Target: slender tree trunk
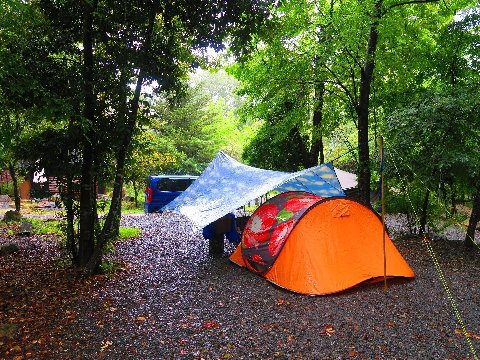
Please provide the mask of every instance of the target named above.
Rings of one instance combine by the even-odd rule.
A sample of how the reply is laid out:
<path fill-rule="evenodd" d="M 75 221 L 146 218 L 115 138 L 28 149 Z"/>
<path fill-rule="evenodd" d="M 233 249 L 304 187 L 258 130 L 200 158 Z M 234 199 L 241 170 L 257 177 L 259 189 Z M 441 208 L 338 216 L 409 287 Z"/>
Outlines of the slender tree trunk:
<path fill-rule="evenodd" d="M 85 266 L 89 261 L 93 253 L 95 245 L 95 212 L 96 204 L 94 184 L 95 142 L 95 134 L 92 127 L 94 122 L 95 113 L 94 72 L 93 41 L 93 14 L 97 5 L 97 1 L 90 1 L 82 0 L 83 10 L 83 63 L 82 76 L 83 74 L 84 105 L 83 116 L 91 123 L 87 125 L 88 129 L 83 136 L 82 143 L 83 146 L 81 176 L 80 203 L 80 232 L 78 260 L 80 266 Z"/>
<path fill-rule="evenodd" d="M 315 105 L 313 113 L 313 118 L 312 123 L 313 127 L 312 144 L 310 152 L 310 162 L 309 167 L 324 163 L 325 160 L 324 155 L 324 148 L 322 132 L 323 116 L 323 111 L 325 88 L 325 83 L 321 81 L 315 84 Z"/>
<path fill-rule="evenodd" d="M 13 187 L 15 210 L 20 213 L 21 207 L 21 202 L 19 190 L 18 185 L 18 180 L 16 171 L 15 166 L 13 162 L 9 162 L 9 172 L 12 179 Z"/>
<path fill-rule="evenodd" d="M 65 189 L 60 193 L 66 212 L 66 240 L 68 249 L 69 249 L 73 264 L 78 265 L 78 249 L 75 237 L 74 226 L 75 215 L 74 212 L 74 198 L 73 179 L 71 173 L 66 176 Z"/>
<path fill-rule="evenodd" d="M 131 101 L 131 107 L 125 133 L 118 151 L 117 156 L 115 179 L 111 205 L 92 257 L 84 269 L 87 274 L 91 274 L 97 271 L 102 259 L 105 246 L 112 238 L 112 230 L 115 219 L 118 215 L 122 192 L 124 172 L 127 152 L 130 144 L 137 121 L 137 117 L 139 108 L 139 102 L 145 75 L 143 68 L 143 63 L 141 65 L 135 89 L 134 95 Z M 146 30 L 145 39 L 143 46 L 143 56 L 145 62 L 149 55 L 156 14 L 155 7 L 149 17 L 149 22 Z"/>
<path fill-rule="evenodd" d="M 457 214 L 457 210 L 456 206 L 457 198 L 456 189 L 453 180 L 449 181 L 450 187 L 451 194 L 450 192 L 451 211 L 451 215 L 455 215 Z"/>
<path fill-rule="evenodd" d="M 110 231 L 111 237 L 111 238 L 115 238 L 119 236 L 120 223 L 122 214 L 122 208 L 123 180 L 123 176 L 120 181 L 121 181 L 120 189 L 120 197 L 117 204 L 116 214 L 113 219 L 112 223 L 112 227 Z"/>
<path fill-rule="evenodd" d="M 378 29 L 379 21 L 381 17 L 382 1 L 375 1 L 372 13 L 372 23 L 370 28 L 365 63 L 361 71 L 361 81 L 360 86 L 359 101 L 356 109 L 358 118 L 358 155 L 359 159 L 358 170 L 358 178 L 359 200 L 366 204 L 370 204 L 370 181 L 371 177 L 369 151 L 369 102 L 375 64 L 375 55 L 378 42 Z"/>
<path fill-rule="evenodd" d="M 134 191 L 134 196 L 135 208 L 138 208 L 138 190 L 137 183 L 134 179 L 132 182 L 132 184 Z"/>
<path fill-rule="evenodd" d="M 420 218 L 420 234 L 424 234 L 425 233 L 428 216 L 428 208 L 429 202 L 430 190 L 427 190 L 425 194 L 424 201 L 423 200 L 422 210 Z"/>
<path fill-rule="evenodd" d="M 471 213 L 464 243 L 467 248 L 473 248 L 475 245 L 475 233 L 477 225 L 480 220 L 480 187 L 479 187 L 474 197 L 473 202 L 472 212 Z"/>
<path fill-rule="evenodd" d="M 125 131 L 129 131 L 128 128 L 128 99 L 129 75 L 128 77 L 129 71 L 125 70 L 121 72 L 120 79 L 120 102 L 119 117 L 121 117 L 121 121 L 123 126 L 125 127 Z M 122 177 L 120 187 L 121 191 L 120 198 L 118 202 L 118 206 L 116 215 L 113 220 L 111 230 L 106 232 L 110 232 L 112 239 L 119 236 L 120 223 L 122 214 L 122 205 L 123 185 L 124 181 Z M 127 63 L 125 61 L 122 65 L 124 69 L 127 67 Z M 121 143 L 121 147 L 123 147 L 125 143 Z M 121 135 L 125 137 L 125 132 Z M 116 155 L 120 156 L 118 151 Z M 127 59 L 126 55 L 124 60 Z"/>

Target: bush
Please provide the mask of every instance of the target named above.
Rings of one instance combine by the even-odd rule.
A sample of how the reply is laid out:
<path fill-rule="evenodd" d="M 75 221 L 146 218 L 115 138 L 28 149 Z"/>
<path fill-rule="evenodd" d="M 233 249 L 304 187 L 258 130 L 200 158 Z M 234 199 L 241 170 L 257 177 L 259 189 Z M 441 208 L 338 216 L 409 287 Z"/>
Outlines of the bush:
<path fill-rule="evenodd" d="M 4 222 L 18 222 L 22 220 L 22 216 L 19 212 L 12 210 L 10 210 L 6 212 L 3 219 Z"/>
<path fill-rule="evenodd" d="M 0 194 L 2 194 L 10 196 L 12 199 L 14 195 L 13 188 L 13 183 L 11 182 L 3 182 L 5 183 L 0 183 Z"/>

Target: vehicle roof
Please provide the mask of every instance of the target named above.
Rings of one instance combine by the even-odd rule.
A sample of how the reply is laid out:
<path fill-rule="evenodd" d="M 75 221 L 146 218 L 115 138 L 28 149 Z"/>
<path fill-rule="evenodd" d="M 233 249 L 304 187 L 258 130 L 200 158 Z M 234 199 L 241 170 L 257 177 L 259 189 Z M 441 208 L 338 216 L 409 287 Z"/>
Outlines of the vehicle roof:
<path fill-rule="evenodd" d="M 174 179 L 181 179 L 194 178 L 198 178 L 198 176 L 192 175 L 151 175 L 150 178 L 153 179 L 169 178 Z"/>

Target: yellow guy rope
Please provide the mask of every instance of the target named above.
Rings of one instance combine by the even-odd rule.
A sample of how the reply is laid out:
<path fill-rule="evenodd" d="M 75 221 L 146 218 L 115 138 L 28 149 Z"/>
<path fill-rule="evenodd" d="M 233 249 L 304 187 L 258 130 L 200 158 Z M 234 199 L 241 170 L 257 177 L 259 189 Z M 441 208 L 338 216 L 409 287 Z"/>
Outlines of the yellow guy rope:
<path fill-rule="evenodd" d="M 464 336 L 468 346 L 475 360 L 479 359 L 475 349 L 470 338 L 470 335 L 467 329 L 462 317 L 456 301 L 448 285 L 447 279 L 442 269 L 437 256 L 429 240 L 427 235 L 424 233 L 422 233 L 423 239 L 422 243 L 424 244 L 427 249 L 430 256 L 431 257 L 441 283 L 447 295 L 448 299 L 456 317 L 458 323 L 461 327 Z M 419 220 L 419 217 L 416 211 L 412 201 L 407 190 L 406 194 L 408 201 L 413 211 L 416 220 Z M 395 162 L 392 157 L 392 162 L 394 165 L 400 180 L 404 188 L 407 189 Z"/>

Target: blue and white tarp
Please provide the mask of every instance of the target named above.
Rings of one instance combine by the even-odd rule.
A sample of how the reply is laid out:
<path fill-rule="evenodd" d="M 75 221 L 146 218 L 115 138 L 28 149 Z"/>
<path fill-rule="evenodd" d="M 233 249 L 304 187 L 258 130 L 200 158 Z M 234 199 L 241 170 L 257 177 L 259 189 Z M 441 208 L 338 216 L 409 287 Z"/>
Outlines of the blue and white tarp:
<path fill-rule="evenodd" d="M 180 213 L 186 216 L 198 227 L 203 227 L 272 190 L 277 189 L 281 192 L 286 191 L 307 191 L 323 197 L 344 196 L 343 190 L 332 166 L 324 164 L 293 173 L 260 169 L 242 164 L 220 151 L 195 182 L 185 191 L 181 195 L 160 210 L 165 211 L 171 211 Z"/>

